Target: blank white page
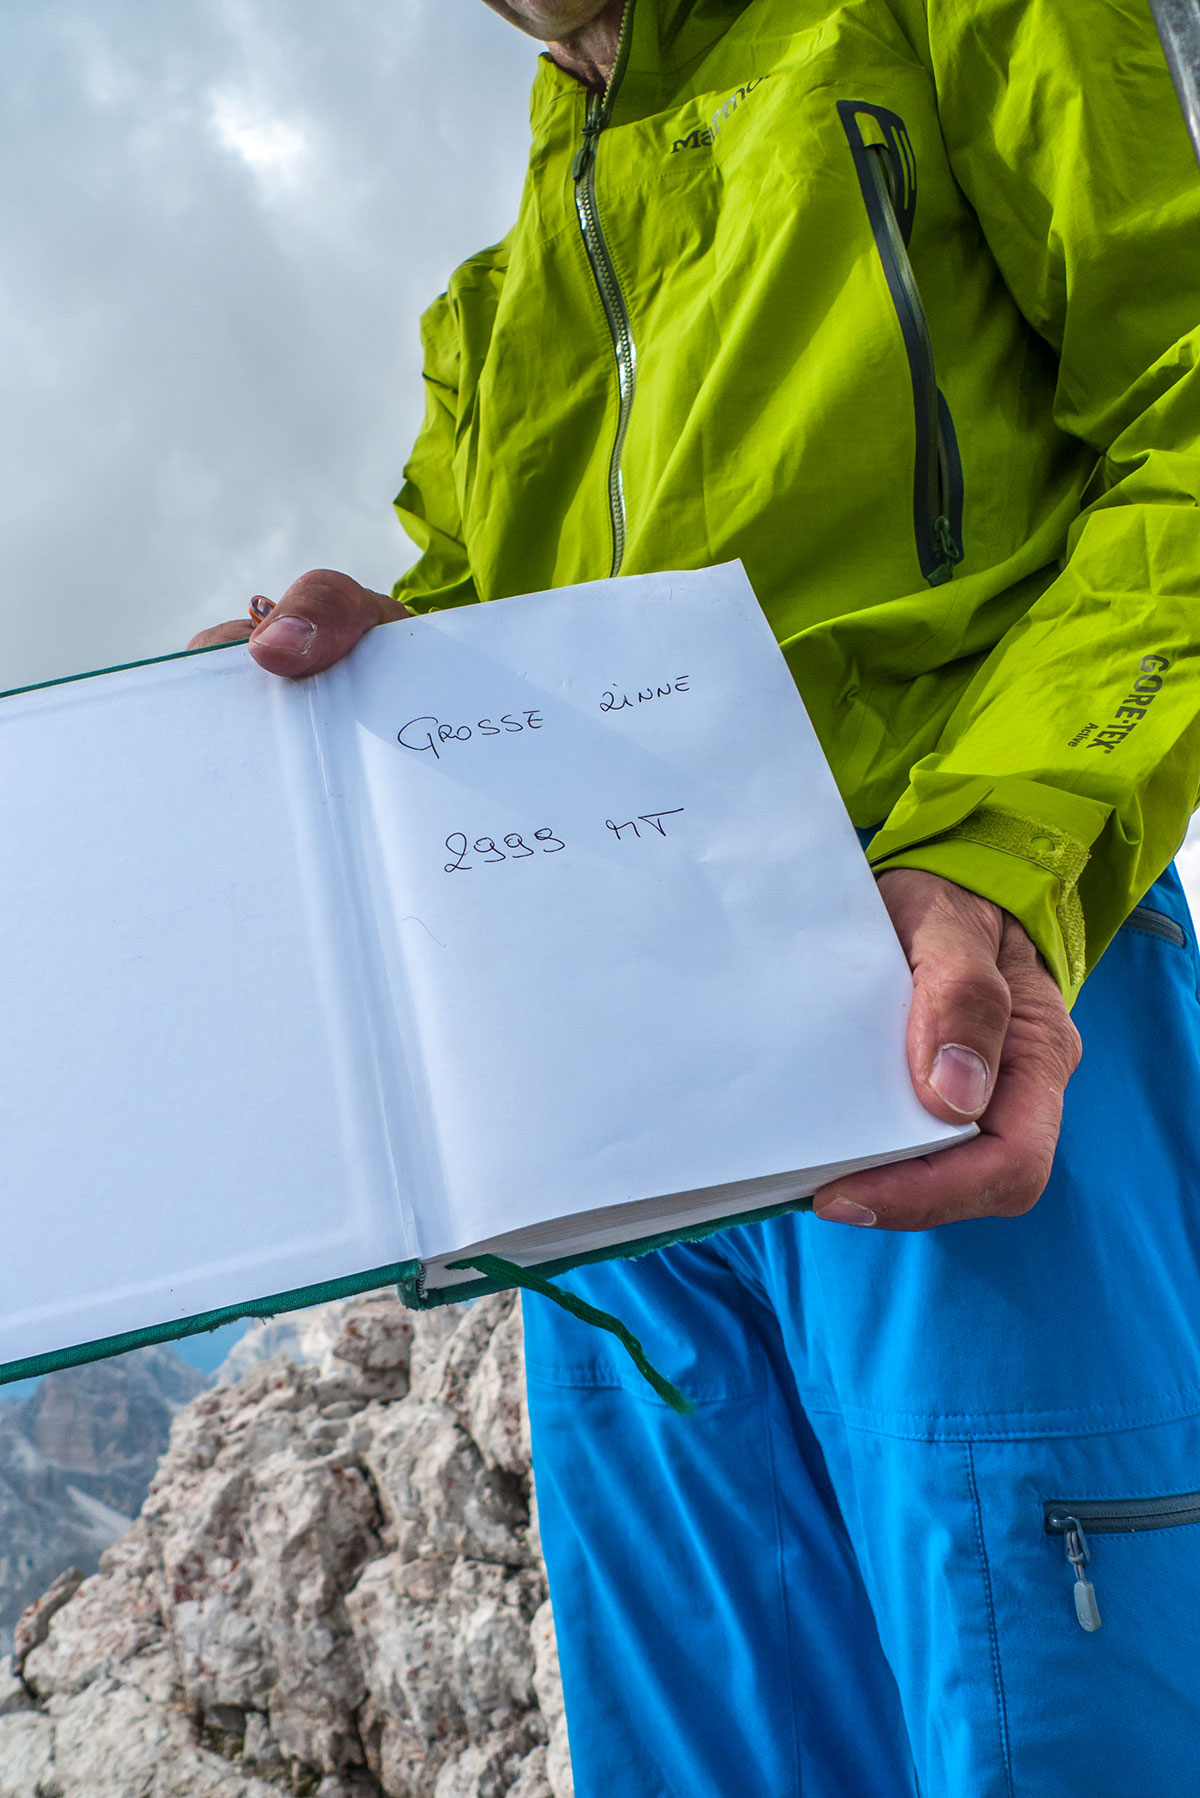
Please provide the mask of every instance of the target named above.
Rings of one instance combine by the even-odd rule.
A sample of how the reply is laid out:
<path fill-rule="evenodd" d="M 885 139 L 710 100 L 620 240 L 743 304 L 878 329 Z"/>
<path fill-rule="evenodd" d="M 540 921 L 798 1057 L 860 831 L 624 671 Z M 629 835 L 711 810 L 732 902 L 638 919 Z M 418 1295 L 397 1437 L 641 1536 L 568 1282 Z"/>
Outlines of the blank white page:
<path fill-rule="evenodd" d="M 363 829 L 378 846 L 393 914 L 392 989 L 411 997 L 449 1199 L 441 1230 L 420 1236 L 425 1257 L 564 1214 L 869 1157 L 878 1160 L 955 1140 L 964 1133 L 935 1121 L 913 1095 L 903 1047 L 912 986 L 906 963 L 797 691 L 740 565 L 689 573 L 631 577 L 383 626 L 354 655 L 332 708 L 353 710 L 368 806 Z"/>
<path fill-rule="evenodd" d="M 0 1363 L 398 1261 L 413 1252 L 397 1204 L 382 1114 L 382 1089 L 401 1118 L 409 1102 L 377 1058 L 379 1040 L 309 718 L 311 690 L 264 675 L 240 646 L 20 694 L 0 702 L 0 1210 Z"/>

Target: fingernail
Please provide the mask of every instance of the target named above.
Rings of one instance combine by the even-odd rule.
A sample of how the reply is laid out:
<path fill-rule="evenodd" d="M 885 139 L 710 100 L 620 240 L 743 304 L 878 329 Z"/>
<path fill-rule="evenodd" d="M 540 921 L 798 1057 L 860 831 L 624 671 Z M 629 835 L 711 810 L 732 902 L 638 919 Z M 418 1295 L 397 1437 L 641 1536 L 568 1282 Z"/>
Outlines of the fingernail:
<path fill-rule="evenodd" d="M 986 1102 L 988 1086 L 988 1069 L 982 1058 L 971 1049 L 955 1044 L 946 1044 L 939 1050 L 930 1075 L 930 1084 L 944 1103 L 961 1114 L 973 1116 L 982 1110 Z"/>
<path fill-rule="evenodd" d="M 814 1214 L 825 1220 L 860 1226 L 871 1226 L 877 1222 L 876 1214 L 871 1210 L 845 1198 L 836 1197 L 826 1203 Z"/>
<path fill-rule="evenodd" d="M 316 627 L 311 621 L 294 615 L 274 619 L 256 632 L 253 638 L 254 644 L 297 654 L 304 654 L 309 650 L 316 635 Z"/>

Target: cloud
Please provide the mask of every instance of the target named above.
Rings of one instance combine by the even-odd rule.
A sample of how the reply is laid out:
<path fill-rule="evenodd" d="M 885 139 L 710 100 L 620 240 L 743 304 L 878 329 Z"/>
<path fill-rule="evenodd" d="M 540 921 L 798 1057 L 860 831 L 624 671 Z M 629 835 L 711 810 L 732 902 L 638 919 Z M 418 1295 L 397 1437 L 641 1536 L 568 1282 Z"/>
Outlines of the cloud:
<path fill-rule="evenodd" d="M 0 230 L 7 250 L 0 271 L 0 543 L 0 686 L 172 649 L 204 622 L 242 612 L 251 591 L 277 592 L 308 565 L 343 566 L 375 585 L 388 585 L 412 554 L 389 510 L 421 411 L 417 317 L 461 258 L 505 232 L 517 207 L 527 142 L 527 92 L 537 49 L 473 0 L 203 0 L 169 10 L 142 0 L 44 0 L 36 7 L 0 8 Z"/>
<path fill-rule="evenodd" d="M 239 157 L 246 167 L 263 182 L 268 193 L 276 182 L 293 189 L 301 185 L 310 147 L 304 129 L 257 106 L 249 97 L 230 90 L 217 90 L 210 97 L 210 118 L 213 135 L 220 147 Z"/>

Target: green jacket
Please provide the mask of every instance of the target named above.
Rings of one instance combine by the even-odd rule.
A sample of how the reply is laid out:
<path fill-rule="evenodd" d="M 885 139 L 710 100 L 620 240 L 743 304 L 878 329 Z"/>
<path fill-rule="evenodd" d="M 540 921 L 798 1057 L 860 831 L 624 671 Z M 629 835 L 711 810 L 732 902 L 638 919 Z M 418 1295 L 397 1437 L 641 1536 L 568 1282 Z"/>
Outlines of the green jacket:
<path fill-rule="evenodd" d="M 1200 666 L 1196 648 L 1200 566 L 1200 181 L 1145 0 L 632 0 L 614 79 L 602 102 L 544 59 L 532 90 L 532 157 L 517 224 L 504 242 L 465 263 L 424 321 L 428 412 L 396 506 L 422 553 L 395 593 L 417 611 L 625 573 L 742 559 L 802 692 L 856 825 L 880 828 L 871 861 L 929 869 L 995 900 L 1023 921 L 1068 997 L 1180 843 L 1200 785 Z"/>

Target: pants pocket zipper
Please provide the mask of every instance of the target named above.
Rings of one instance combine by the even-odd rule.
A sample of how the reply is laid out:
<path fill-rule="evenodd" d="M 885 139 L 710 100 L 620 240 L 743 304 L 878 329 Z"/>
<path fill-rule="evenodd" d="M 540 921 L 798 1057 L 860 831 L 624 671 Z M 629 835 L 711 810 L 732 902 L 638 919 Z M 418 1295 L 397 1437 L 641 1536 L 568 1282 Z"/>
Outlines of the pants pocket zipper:
<path fill-rule="evenodd" d="M 1184 929 L 1176 920 L 1165 913 L 1144 905 L 1139 905 L 1127 916 L 1122 927 L 1161 938 L 1179 947 L 1186 947 L 1187 939 Z"/>
<path fill-rule="evenodd" d="M 1044 1503 L 1044 1532 L 1063 1538 L 1066 1557 L 1075 1574 L 1074 1597 L 1077 1618 L 1082 1628 L 1091 1633 L 1101 1628 L 1101 1618 L 1093 1584 L 1084 1570 L 1092 1559 L 1087 1535 L 1122 1534 L 1162 1529 L 1200 1522 L 1200 1492 L 1153 1498 L 1077 1501 L 1052 1500 Z"/>

